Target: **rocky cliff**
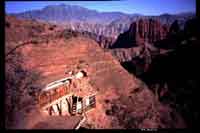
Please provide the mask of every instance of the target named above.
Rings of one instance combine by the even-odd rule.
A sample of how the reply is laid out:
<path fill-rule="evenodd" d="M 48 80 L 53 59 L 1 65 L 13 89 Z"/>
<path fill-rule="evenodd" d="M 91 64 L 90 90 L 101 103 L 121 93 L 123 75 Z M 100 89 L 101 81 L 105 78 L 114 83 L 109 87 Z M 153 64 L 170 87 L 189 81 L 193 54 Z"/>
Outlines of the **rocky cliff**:
<path fill-rule="evenodd" d="M 165 38 L 168 32 L 168 28 L 169 29 L 166 25 L 163 25 L 158 21 L 151 19 L 141 19 L 137 21 L 132 23 L 130 26 L 128 31 L 122 34 L 120 34 L 118 38 L 111 48 L 128 48 L 136 46 L 143 45 L 144 43 L 148 43 L 152 44 L 157 41 L 161 40 Z"/>

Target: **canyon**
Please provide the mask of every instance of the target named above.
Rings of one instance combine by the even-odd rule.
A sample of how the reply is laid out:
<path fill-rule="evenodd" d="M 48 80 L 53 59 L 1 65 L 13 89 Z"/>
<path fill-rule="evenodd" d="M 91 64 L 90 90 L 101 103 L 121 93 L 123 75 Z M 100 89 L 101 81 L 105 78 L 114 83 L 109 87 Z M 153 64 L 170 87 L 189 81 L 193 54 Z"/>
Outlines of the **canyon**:
<path fill-rule="evenodd" d="M 199 111 L 196 106 L 197 90 L 199 86 L 199 80 L 194 77 L 198 71 L 197 57 L 199 56 L 199 20 L 195 18 L 189 19 L 192 15 L 187 15 L 176 17 L 167 14 L 156 16 L 129 15 L 118 13 L 109 14 L 92 11 L 78 7 L 72 7 L 80 11 L 88 12 L 89 17 L 83 18 L 78 17 L 73 19 L 69 15 L 64 18 L 60 16 L 60 20 L 56 22 L 52 16 L 45 18 L 42 13 L 46 11 L 45 17 L 48 13 L 55 14 L 60 6 L 62 6 L 59 12 L 64 12 L 73 9 L 63 4 L 55 8 L 55 13 L 53 13 L 55 7 L 47 7 L 40 11 L 32 11 L 20 14 L 6 15 L 5 24 L 5 40 L 6 88 L 6 113 L 11 115 L 6 116 L 6 124 L 7 128 L 20 129 L 32 129 L 40 127 L 40 123 L 44 120 L 48 121 L 48 117 L 41 113 L 37 105 L 37 95 L 44 87 L 47 81 L 52 81 L 55 79 L 59 79 L 64 76 L 66 71 L 73 71 L 85 70 L 87 73 L 87 78 L 73 82 L 72 89 L 80 88 L 84 90 L 91 88 L 98 92 L 96 108 L 86 114 L 87 121 L 83 123 L 82 128 L 103 129 L 152 128 L 176 128 L 195 127 L 199 117 Z M 101 21 L 95 17 L 103 15 L 109 15 Z M 92 24 L 84 23 L 81 20 L 89 19 Z M 59 124 L 55 120 L 51 122 L 51 126 Z M 76 11 L 71 11 L 71 15 L 76 14 Z M 102 21 L 107 23 L 101 25 Z M 70 20 L 68 24 L 64 22 Z M 127 21 L 118 21 L 123 19 Z"/>

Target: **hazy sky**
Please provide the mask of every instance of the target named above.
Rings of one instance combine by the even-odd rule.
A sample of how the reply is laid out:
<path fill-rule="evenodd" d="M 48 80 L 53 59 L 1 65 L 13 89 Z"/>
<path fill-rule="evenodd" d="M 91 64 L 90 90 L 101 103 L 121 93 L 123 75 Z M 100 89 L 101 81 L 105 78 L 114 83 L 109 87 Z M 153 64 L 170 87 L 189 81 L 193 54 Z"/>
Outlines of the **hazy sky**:
<path fill-rule="evenodd" d="M 173 14 L 183 12 L 189 12 L 187 11 L 195 12 L 196 8 L 196 1 L 194 0 L 122 0 L 120 1 L 65 1 L 55 1 L 57 2 L 53 1 L 23 2 L 6 2 L 5 5 L 5 9 L 6 13 L 14 13 L 21 12 L 29 10 L 38 9 L 40 9 L 48 5 L 58 5 L 63 3 L 66 4 L 77 5 L 91 9 L 94 9 L 98 11 L 105 12 L 103 11 L 109 12 L 114 11 L 118 11 L 126 13 L 137 13 L 147 15 L 158 15 L 164 13 L 169 13 Z"/>

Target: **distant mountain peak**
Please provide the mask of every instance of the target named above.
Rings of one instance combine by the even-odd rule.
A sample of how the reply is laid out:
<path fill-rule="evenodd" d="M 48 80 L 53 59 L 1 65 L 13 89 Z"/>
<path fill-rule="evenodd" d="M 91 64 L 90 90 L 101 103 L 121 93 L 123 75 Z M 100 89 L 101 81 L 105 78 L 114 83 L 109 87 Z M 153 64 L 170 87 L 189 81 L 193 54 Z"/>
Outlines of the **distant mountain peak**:
<path fill-rule="evenodd" d="M 125 31 L 128 30 L 129 26 L 132 22 L 136 21 L 140 18 L 152 18 L 160 20 L 160 22 L 168 25 L 172 23 L 175 19 L 181 20 L 183 25 L 183 22 L 187 19 L 193 15 L 186 15 L 188 14 L 182 15 L 173 15 L 166 13 L 159 16 L 147 16 L 140 14 L 136 13 L 132 14 L 123 13 L 118 11 L 112 12 L 101 12 L 91 9 L 86 8 L 81 6 L 68 4 L 58 4 L 56 5 L 50 5 L 43 8 L 39 10 L 36 10 L 28 11 L 20 13 L 10 14 L 19 18 L 28 19 L 33 19 L 37 20 L 44 21 L 60 25 L 71 25 L 72 28 L 76 27 L 76 30 L 94 32 L 95 34 L 107 36 L 116 36 Z M 102 27 L 100 26 L 98 25 L 102 25 Z"/>
<path fill-rule="evenodd" d="M 49 5 L 43 8 L 43 10 L 51 8 L 56 8 L 69 9 L 73 9 L 76 10 L 77 9 L 90 10 L 86 8 L 81 6 L 68 4 L 62 4 L 64 3 L 57 5 Z"/>

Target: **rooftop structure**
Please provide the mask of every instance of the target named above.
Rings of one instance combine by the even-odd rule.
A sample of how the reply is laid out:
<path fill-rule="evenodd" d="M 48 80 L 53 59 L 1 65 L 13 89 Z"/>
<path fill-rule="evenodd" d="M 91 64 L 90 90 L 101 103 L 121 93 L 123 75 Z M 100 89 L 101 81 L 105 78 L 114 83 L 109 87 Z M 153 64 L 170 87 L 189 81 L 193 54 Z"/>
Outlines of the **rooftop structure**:
<path fill-rule="evenodd" d="M 96 92 L 94 91 L 89 91 L 89 89 L 85 88 L 81 90 L 80 92 L 81 88 L 75 88 L 71 87 L 72 82 L 74 82 L 77 80 L 83 80 L 82 78 L 86 77 L 87 75 L 85 71 L 80 71 L 75 74 L 69 76 L 52 82 L 46 85 L 45 87 L 40 94 L 38 100 L 39 105 L 44 112 L 49 115 L 72 115 L 81 114 L 95 107 L 96 105 L 96 100 L 95 95 L 96 97 Z M 78 86 L 81 87 L 81 86 L 82 85 Z"/>

